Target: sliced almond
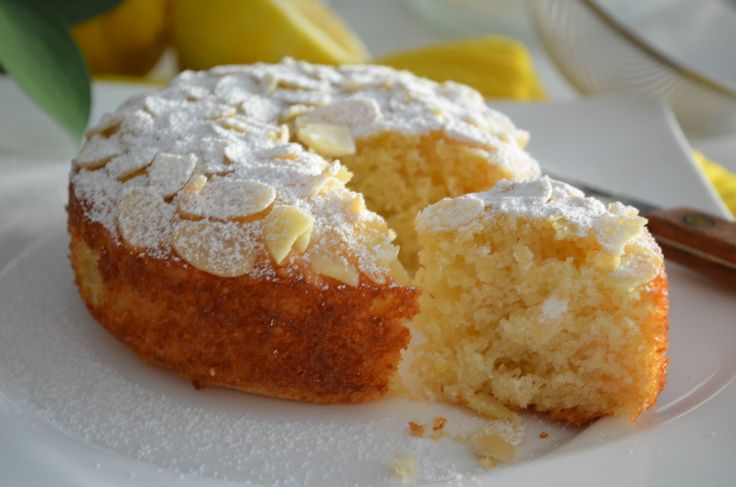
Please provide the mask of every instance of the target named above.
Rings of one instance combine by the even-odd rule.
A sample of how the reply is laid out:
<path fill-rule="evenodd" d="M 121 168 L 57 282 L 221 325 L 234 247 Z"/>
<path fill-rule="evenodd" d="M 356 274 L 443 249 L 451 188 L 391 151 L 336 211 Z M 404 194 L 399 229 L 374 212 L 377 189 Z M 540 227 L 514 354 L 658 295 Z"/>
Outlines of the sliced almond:
<path fill-rule="evenodd" d="M 395 234 L 392 230 L 387 229 L 384 222 L 377 220 L 380 224 L 373 227 L 364 227 L 362 237 L 365 246 L 373 251 L 376 261 L 385 271 L 380 271 L 376 273 L 367 272 L 368 276 L 375 282 L 380 283 L 385 280 L 385 272 L 395 281 L 400 284 L 405 285 L 409 284 L 411 280 L 403 266 L 398 259 L 399 247 L 392 244 Z"/>
<path fill-rule="evenodd" d="M 133 187 L 124 192 L 118 202 L 116 221 L 119 232 L 126 244 L 136 250 L 157 247 L 168 238 L 173 211 L 172 207 L 166 204 L 161 196 L 144 187 Z"/>
<path fill-rule="evenodd" d="M 294 243 L 292 247 L 301 253 L 305 252 L 309 244 L 311 237 L 312 231 L 312 227 L 311 229 L 300 234 Z"/>
<path fill-rule="evenodd" d="M 215 95 L 228 105 L 237 105 L 245 101 L 257 88 L 255 83 L 250 77 L 239 75 L 227 75 L 217 81 L 213 90 Z"/>
<path fill-rule="evenodd" d="M 206 183 L 207 181 L 207 176 L 200 174 L 196 174 L 189 179 L 182 189 L 182 192 L 185 192 L 194 194 L 199 193 Z"/>
<path fill-rule="evenodd" d="M 485 458 L 481 458 L 480 462 L 483 467 L 487 469 L 491 469 L 496 467 L 498 464 L 498 462 L 492 458 L 484 457 Z"/>
<path fill-rule="evenodd" d="M 359 194 L 354 194 L 351 202 L 350 207 L 352 213 L 358 215 L 362 213 L 367 210 L 364 199 L 363 195 L 358 193 Z"/>
<path fill-rule="evenodd" d="M 344 125 L 340 125 L 321 123 L 313 123 L 297 129 L 297 138 L 311 149 L 324 156 L 337 157 L 355 154 L 356 149 L 350 129 Z"/>
<path fill-rule="evenodd" d="M 350 181 L 353 175 L 347 168 L 335 160 L 326 167 L 321 175 L 316 177 L 308 196 L 314 196 L 333 189 L 344 187 L 346 183 Z"/>
<path fill-rule="evenodd" d="M 252 235 L 245 226 L 235 223 L 223 223 L 222 222 L 204 221 L 181 221 L 175 228 L 171 244 L 179 256 L 194 267 L 205 272 L 221 277 L 236 277 L 246 274 L 253 268 L 258 252 L 253 243 Z"/>
<path fill-rule="evenodd" d="M 149 134 L 154 130 L 155 122 L 151 114 L 144 110 L 140 109 L 128 114 L 122 121 L 120 128 L 121 133 L 140 134 Z"/>
<path fill-rule="evenodd" d="M 418 231 L 424 233 L 442 232 L 456 229 L 471 222 L 479 216 L 484 210 L 485 205 L 483 200 L 473 195 L 464 195 L 456 198 L 446 198 L 423 209 L 416 217 L 415 226 Z"/>
<path fill-rule="evenodd" d="M 366 247 L 371 249 L 375 256 L 378 263 L 382 266 L 387 266 L 398 258 L 399 247 L 391 243 L 396 236 L 391 230 L 387 228 L 386 223 L 378 217 L 376 217 L 360 222 L 360 236 Z"/>
<path fill-rule="evenodd" d="M 312 77 L 297 73 L 287 73 L 285 72 L 278 75 L 277 83 L 277 87 L 281 88 L 303 90 L 311 90 L 315 91 L 324 90 L 327 86 L 326 81 L 318 80 Z"/>
<path fill-rule="evenodd" d="M 305 214 L 302 210 L 294 206 L 286 205 L 278 205 L 273 208 L 266 218 L 264 224 L 264 233 L 266 245 L 277 264 L 281 264 L 299 240 L 299 250 L 304 251 L 309 241 L 315 219 L 310 215 Z"/>
<path fill-rule="evenodd" d="M 473 440 L 472 447 L 475 454 L 481 458 L 490 458 L 497 461 L 503 462 L 507 462 L 513 459 L 515 452 L 514 446 L 499 434 L 491 433 L 477 435 Z"/>
<path fill-rule="evenodd" d="M 101 167 L 108 163 L 111 159 L 123 153 L 123 150 L 117 138 L 105 138 L 98 135 L 94 135 L 86 142 L 78 155 L 74 158 L 73 163 L 78 167 L 84 169 L 96 169 Z"/>
<path fill-rule="evenodd" d="M 86 136 L 88 139 L 95 135 L 99 135 L 106 138 L 114 134 L 120 126 L 122 119 L 119 114 L 105 113 L 97 124 L 86 132 Z"/>
<path fill-rule="evenodd" d="M 279 120 L 282 123 L 286 123 L 290 122 L 300 116 L 314 109 L 312 106 L 297 104 L 296 105 L 292 105 L 285 109 L 285 111 L 280 115 Z"/>
<path fill-rule="evenodd" d="M 330 93 L 323 91 L 311 91 L 296 89 L 280 89 L 272 94 L 272 98 L 288 104 L 297 104 L 317 106 L 325 105 L 330 102 L 331 98 Z"/>
<path fill-rule="evenodd" d="M 150 165 L 155 155 L 155 150 L 148 150 L 144 149 L 139 151 L 120 155 L 112 158 L 106 166 L 106 169 L 111 175 L 119 180 L 124 181 Z"/>
<path fill-rule="evenodd" d="M 184 93 L 188 101 L 195 101 L 206 97 L 210 95 L 211 91 L 209 89 L 199 86 L 182 85 L 180 88 Z"/>
<path fill-rule="evenodd" d="M 336 256 L 332 256 L 318 253 L 310 256 L 311 267 L 314 272 L 321 275 L 332 278 L 354 287 L 358 285 L 359 281 L 359 275 L 356 269 L 345 260 Z"/>
<path fill-rule="evenodd" d="M 329 124 L 353 128 L 357 126 L 366 125 L 373 123 L 381 118 L 381 111 L 377 101 L 364 97 L 357 97 L 336 101 L 330 104 L 305 113 L 297 117 L 294 123 L 298 129 L 313 124 Z"/>
<path fill-rule="evenodd" d="M 225 118 L 219 121 L 220 125 L 225 128 L 243 134 L 249 131 L 249 125 L 238 118 L 231 117 L 229 118 Z"/>
<path fill-rule="evenodd" d="M 257 155 L 261 157 L 283 160 L 296 160 L 303 151 L 300 145 L 293 143 L 280 145 L 261 150 Z"/>
<path fill-rule="evenodd" d="M 216 104 L 204 104 L 206 108 L 204 109 L 206 110 L 204 114 L 207 120 L 215 121 L 228 118 L 234 117 L 237 113 L 237 108 L 232 106 Z M 200 102 L 200 107 L 202 104 Z"/>
<path fill-rule="evenodd" d="M 148 170 L 149 179 L 151 187 L 157 192 L 166 198 L 174 195 L 189 181 L 197 162 L 197 158 L 194 154 L 182 155 L 162 153 L 155 157 Z"/>
<path fill-rule="evenodd" d="M 335 161 L 326 170 L 327 174 L 341 182 L 345 184 L 349 182 L 352 178 L 353 174 L 344 166 L 340 164 Z"/>
<path fill-rule="evenodd" d="M 288 144 L 290 137 L 290 133 L 288 125 L 280 125 L 278 128 L 268 133 L 268 137 L 273 143 L 278 144 Z"/>
<path fill-rule="evenodd" d="M 178 211 L 183 218 L 193 219 L 210 218 L 220 220 L 231 220 L 242 221 L 267 209 L 273 202 L 276 196 L 276 191 L 272 186 L 253 180 L 226 179 L 221 177 L 211 177 L 198 193 L 181 192 L 178 201 Z"/>
<path fill-rule="evenodd" d="M 259 78 L 258 80 L 262 94 L 268 95 L 272 94 L 278 87 L 279 79 L 277 75 L 270 72 Z"/>

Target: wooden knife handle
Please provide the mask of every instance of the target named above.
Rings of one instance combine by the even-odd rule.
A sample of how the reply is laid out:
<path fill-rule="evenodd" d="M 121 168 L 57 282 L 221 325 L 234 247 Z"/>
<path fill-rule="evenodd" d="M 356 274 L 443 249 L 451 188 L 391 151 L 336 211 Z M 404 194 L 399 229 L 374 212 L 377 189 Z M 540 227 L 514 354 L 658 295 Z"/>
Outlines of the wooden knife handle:
<path fill-rule="evenodd" d="M 652 211 L 643 215 L 649 220 L 648 227 L 662 249 L 666 258 L 679 263 L 724 282 L 736 286 L 736 223 L 696 210 L 687 208 Z"/>

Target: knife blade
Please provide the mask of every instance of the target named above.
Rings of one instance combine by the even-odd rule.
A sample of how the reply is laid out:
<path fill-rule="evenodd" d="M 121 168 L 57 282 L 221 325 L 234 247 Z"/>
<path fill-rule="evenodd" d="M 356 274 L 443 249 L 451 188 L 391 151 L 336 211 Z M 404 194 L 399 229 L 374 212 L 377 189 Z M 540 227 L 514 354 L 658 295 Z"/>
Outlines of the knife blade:
<path fill-rule="evenodd" d="M 661 247 L 666 259 L 676 262 L 731 286 L 736 286 L 736 223 L 702 211 L 685 207 L 663 209 L 646 201 L 626 195 L 614 193 L 594 185 L 566 177 L 547 173 L 550 177 L 572 185 L 590 196 L 594 196 L 605 201 L 617 201 L 637 208 L 648 221 L 647 227 Z"/>

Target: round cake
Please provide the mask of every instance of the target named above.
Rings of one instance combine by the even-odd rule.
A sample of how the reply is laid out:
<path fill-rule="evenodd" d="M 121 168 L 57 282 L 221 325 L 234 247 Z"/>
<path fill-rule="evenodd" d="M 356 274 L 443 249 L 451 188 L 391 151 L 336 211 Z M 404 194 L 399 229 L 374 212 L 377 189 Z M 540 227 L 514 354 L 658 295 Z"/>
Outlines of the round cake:
<path fill-rule="evenodd" d="M 421 312 L 414 321 L 417 331 L 413 368 L 431 398 L 462 403 L 483 414 L 507 420 L 513 418 L 512 410 L 530 407 L 550 414 L 553 419 L 580 424 L 606 415 L 634 418 L 653 406 L 665 383 L 668 324 L 668 289 L 662 253 L 635 209 L 615 202 L 607 206 L 568 185 L 546 178 L 525 182 L 502 181 L 490 191 L 442 200 L 422 211 L 416 222 L 422 247 L 416 283 L 422 289 Z"/>
<path fill-rule="evenodd" d="M 416 266 L 417 245 L 412 222 L 418 210 L 444 197 L 486 189 L 505 178 L 534 178 L 540 174 L 538 165 L 523 149 L 527 135 L 487 105 L 477 92 L 452 82 L 439 84 L 387 68 L 368 66 L 325 67 L 287 60 L 279 64 L 219 67 L 207 72 L 185 72 L 160 91 L 129 100 L 88 131 L 86 143 L 73 162 L 69 186 L 68 227 L 71 238 L 71 260 L 82 299 L 99 323 L 150 363 L 174 369 L 197 386 L 218 385 L 268 395 L 322 403 L 363 401 L 385 394 L 410 335 L 404 323 L 418 311 L 417 292 L 401 262 L 412 271 Z"/>

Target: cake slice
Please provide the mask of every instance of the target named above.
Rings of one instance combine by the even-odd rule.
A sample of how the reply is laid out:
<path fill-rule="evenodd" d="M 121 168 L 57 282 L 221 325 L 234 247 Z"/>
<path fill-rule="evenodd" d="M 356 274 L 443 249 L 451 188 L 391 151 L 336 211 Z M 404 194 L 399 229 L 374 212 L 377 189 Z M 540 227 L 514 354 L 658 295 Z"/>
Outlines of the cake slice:
<path fill-rule="evenodd" d="M 607 206 L 566 184 L 545 177 L 531 182 L 502 181 L 490 191 L 445 199 L 423 210 L 415 220 L 421 249 L 417 284 L 422 290 L 421 311 L 414 322 L 417 333 L 412 370 L 418 374 L 428 395 L 436 399 L 462 403 L 486 415 L 508 419 L 511 409 L 530 408 L 549 413 L 553 419 L 580 424 L 608 415 L 635 418 L 653 405 L 665 382 L 668 323 L 668 289 L 662 254 L 635 209 L 616 202 Z"/>

